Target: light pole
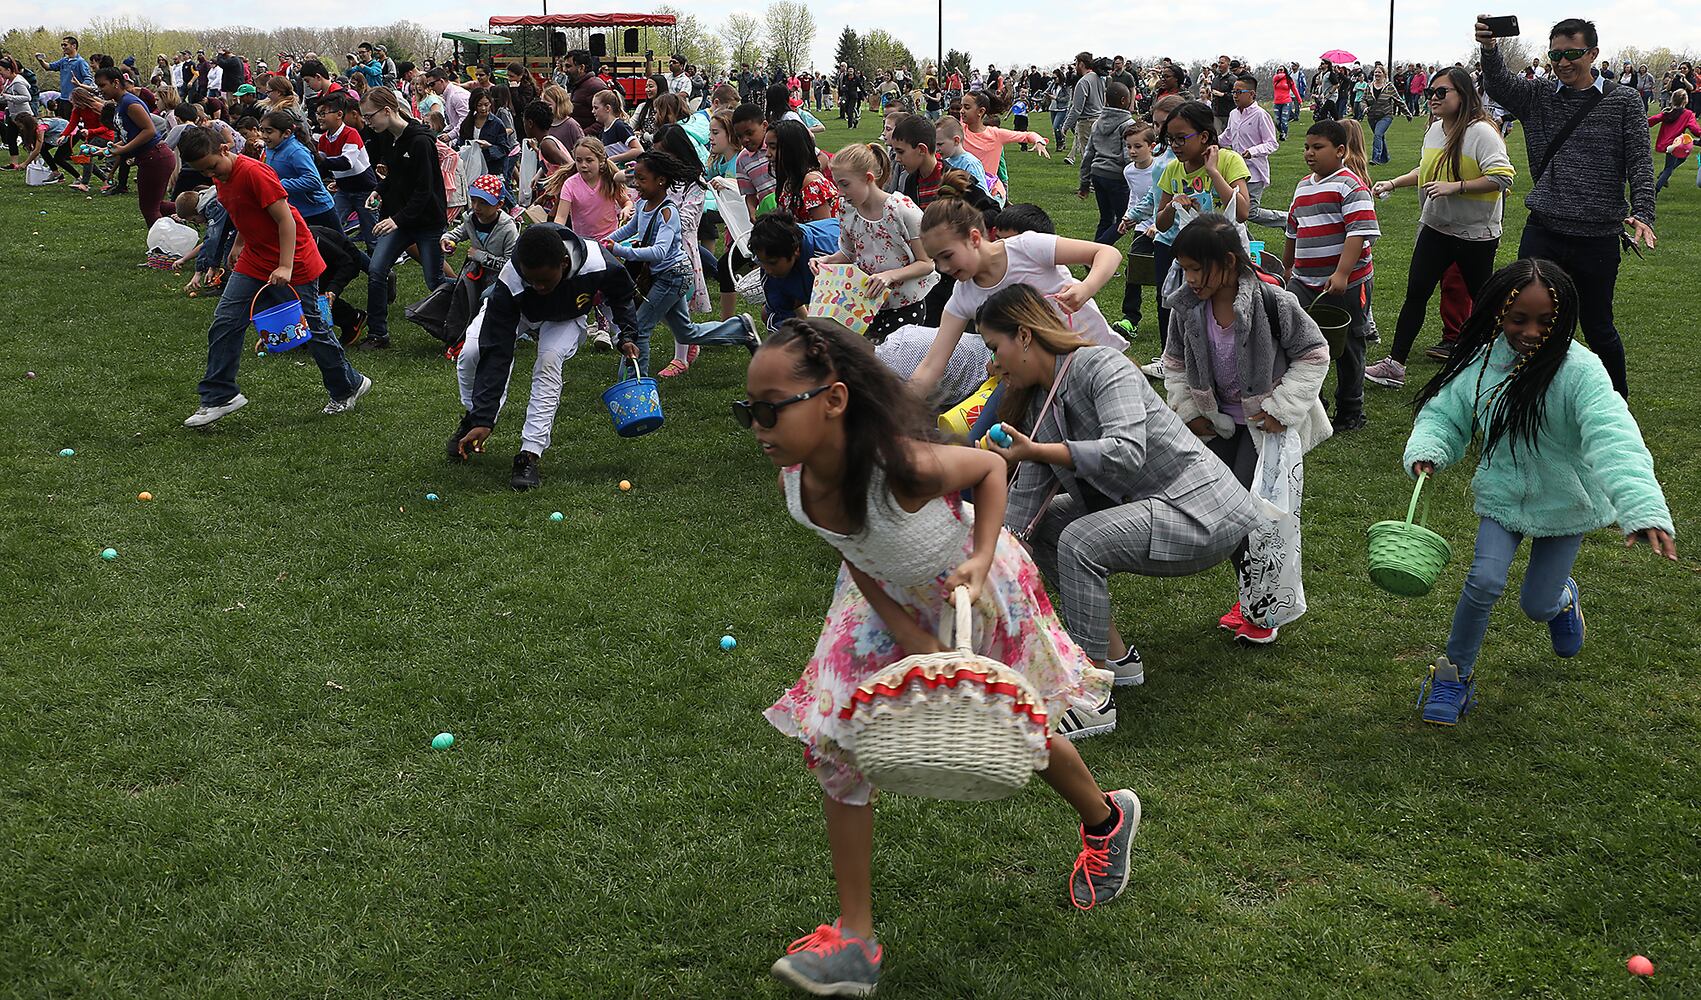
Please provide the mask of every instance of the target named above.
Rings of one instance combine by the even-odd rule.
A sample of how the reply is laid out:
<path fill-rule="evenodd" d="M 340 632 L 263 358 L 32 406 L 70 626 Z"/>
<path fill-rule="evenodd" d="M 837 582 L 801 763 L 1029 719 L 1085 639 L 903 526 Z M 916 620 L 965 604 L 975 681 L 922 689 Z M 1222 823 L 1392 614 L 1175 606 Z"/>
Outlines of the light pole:
<path fill-rule="evenodd" d="M 1394 47 L 1395 13 L 1395 0 L 1390 0 L 1389 29 L 1388 58 L 1386 69 L 1388 79 L 1392 80 L 1394 76 L 1394 64 L 1393 59 Z"/>
<path fill-rule="evenodd" d="M 935 73 L 936 80 L 943 81 L 944 76 L 943 69 L 943 0 L 939 0 L 938 5 L 936 66 Z"/>

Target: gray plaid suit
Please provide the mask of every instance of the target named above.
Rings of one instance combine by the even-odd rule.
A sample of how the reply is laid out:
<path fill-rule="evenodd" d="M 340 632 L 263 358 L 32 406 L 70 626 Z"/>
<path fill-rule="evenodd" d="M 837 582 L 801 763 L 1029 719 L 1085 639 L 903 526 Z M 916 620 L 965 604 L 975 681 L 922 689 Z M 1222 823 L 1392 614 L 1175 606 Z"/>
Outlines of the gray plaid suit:
<path fill-rule="evenodd" d="M 1111 616 L 1107 576 L 1117 571 L 1152 576 L 1187 576 L 1218 564 L 1238 550 L 1257 516 L 1249 493 L 1161 399 L 1130 360 L 1111 348 L 1078 348 L 1042 424 L 1029 433 L 1037 443 L 1067 442 L 1075 469 L 1023 462 L 1010 492 L 1005 524 L 1017 531 L 1027 528 L 1056 484 L 1060 491 L 1028 539 L 1041 571 L 1060 596 L 1069 634 L 1096 661 L 1104 661 Z M 1045 395 L 1035 391 L 1024 423 L 1032 427 Z"/>

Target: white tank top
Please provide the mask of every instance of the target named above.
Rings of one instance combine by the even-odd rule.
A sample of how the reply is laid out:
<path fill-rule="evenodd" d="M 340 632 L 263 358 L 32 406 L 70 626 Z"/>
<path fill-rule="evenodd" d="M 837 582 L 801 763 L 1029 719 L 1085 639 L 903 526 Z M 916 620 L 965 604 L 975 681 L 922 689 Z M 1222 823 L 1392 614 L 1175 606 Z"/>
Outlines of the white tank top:
<path fill-rule="evenodd" d="M 862 530 L 849 536 L 813 524 L 804 508 L 801 492 L 801 466 L 790 467 L 783 472 L 788 510 L 797 522 L 815 531 L 859 569 L 884 582 L 904 587 L 925 585 L 962 563 L 973 522 L 973 508 L 965 504 L 953 505 L 938 497 L 913 513 L 904 510 L 887 488 L 884 470 L 876 466 L 869 487 L 866 522 Z"/>

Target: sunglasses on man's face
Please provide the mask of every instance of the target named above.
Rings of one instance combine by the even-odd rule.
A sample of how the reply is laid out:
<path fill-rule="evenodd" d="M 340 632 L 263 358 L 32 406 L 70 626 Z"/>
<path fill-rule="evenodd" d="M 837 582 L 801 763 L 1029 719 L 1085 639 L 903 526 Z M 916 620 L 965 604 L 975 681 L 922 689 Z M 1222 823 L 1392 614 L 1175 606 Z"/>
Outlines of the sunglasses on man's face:
<path fill-rule="evenodd" d="M 1580 48 L 1570 48 L 1568 49 L 1549 50 L 1548 55 L 1550 62 L 1569 61 L 1576 61 L 1587 55 L 1590 49 Z"/>
<path fill-rule="evenodd" d="M 826 385 L 775 402 L 746 400 L 732 401 L 731 406 L 734 417 L 741 427 L 748 429 L 754 424 L 765 429 L 771 429 L 776 425 L 780 411 L 786 407 L 808 400 L 830 389 L 832 385 Z"/>

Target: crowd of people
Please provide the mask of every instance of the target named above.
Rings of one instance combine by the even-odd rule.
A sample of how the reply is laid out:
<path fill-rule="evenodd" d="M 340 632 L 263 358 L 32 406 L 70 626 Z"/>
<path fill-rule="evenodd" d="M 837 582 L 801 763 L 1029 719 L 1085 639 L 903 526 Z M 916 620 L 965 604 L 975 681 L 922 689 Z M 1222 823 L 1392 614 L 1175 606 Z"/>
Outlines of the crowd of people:
<path fill-rule="evenodd" d="M 1582 650 L 1585 620 L 1573 565 L 1584 534 L 1616 523 L 1626 540 L 1675 560 L 1674 524 L 1628 403 L 1625 349 L 1613 321 L 1620 251 L 1654 247 L 1655 192 L 1671 175 L 1669 150 L 1697 133 L 1687 65 L 1648 117 L 1648 73 L 1599 61 L 1589 21 L 1563 19 L 1551 29 L 1547 61 L 1513 68 L 1484 24 L 1475 66 L 1357 66 L 1292 64 L 1264 79 L 1227 55 L 1195 72 L 1088 53 L 1054 71 L 796 75 L 742 68 L 717 85 L 679 56 L 631 92 L 587 51 L 571 50 L 546 74 L 517 63 L 491 70 L 390 61 L 382 47 L 363 44 L 340 65 L 310 53 L 270 67 L 229 54 L 160 56 L 151 76 L 64 41 L 58 92 L 42 93 L 12 56 L 0 56 L 12 166 L 72 174 L 72 186 L 134 187 L 143 221 L 196 227 L 196 248 L 169 263 L 194 272 L 185 291 L 216 293 L 199 407 L 184 422 L 206 427 L 247 404 L 236 377 L 254 304 L 269 294 L 303 303 L 308 344 L 335 416 L 374 388 L 348 351 L 390 346 L 396 266 L 417 260 L 431 294 L 407 312 L 438 336 L 456 368 L 460 405 L 445 452 L 453 462 L 481 453 L 495 435 L 523 340 L 537 349 L 510 485 L 529 490 L 541 482 L 565 364 L 584 348 L 618 350 L 616 378 L 649 374 L 655 328 L 665 325 L 674 351 L 657 378 L 683 378 L 705 346 L 742 347 L 752 358 L 735 416 L 778 469 L 791 516 L 845 558 L 819 644 L 800 680 L 766 713 L 803 745 L 823 792 L 841 911 L 775 963 L 774 974 L 819 995 L 864 995 L 880 971 L 871 909 L 872 787 L 841 709 L 860 683 L 907 654 L 937 651 L 952 593 L 966 586 L 983 652 L 1026 674 L 1056 732 L 1042 776 L 1079 814 L 1082 849 L 1068 883 L 1075 905 L 1106 903 L 1124 889 L 1140 800 L 1129 790 L 1103 790 L 1071 743 L 1115 728 L 1114 686 L 1140 684 L 1147 664 L 1116 624 L 1109 579 L 1121 572 L 1158 578 L 1237 568 L 1237 598 L 1217 622 L 1243 643 L 1272 644 L 1285 624 L 1243 604 L 1248 561 L 1259 557 L 1259 469 L 1365 427 L 1364 387 L 1405 385 L 1411 352 L 1438 287 L 1445 331 L 1399 466 L 1415 477 L 1480 457 L 1472 484 L 1481 518 L 1468 572 L 1443 652 L 1423 679 L 1421 717 L 1459 725 L 1473 707 L 1489 613 L 1523 539 L 1533 540 L 1520 605 L 1562 658 Z M 1061 236 L 1045 207 L 1012 190 L 1008 156 L 1053 148 L 1098 202 L 1091 238 Z M 815 309 L 822 274 L 850 264 L 878 305 L 865 331 Z M 1388 355 L 1374 361 L 1377 256 L 1411 253 Z M 854 120 L 863 100 L 883 115 L 880 139 L 824 149 L 812 107 Z M 933 431 L 990 374 L 997 379 L 962 441 L 942 444 Z M 1422 200 L 1414 232 L 1389 233 L 1376 207 L 1409 187 Z M 1152 287 L 1160 350 L 1146 365 L 1127 356 Z M 1424 117 L 1422 149 L 1395 156 L 1384 136 L 1393 117 Z M 1519 190 L 1528 214 L 1516 255 L 1500 254 L 1507 204 Z M 1273 177 L 1269 157 L 1294 136 L 1302 143 L 1306 174 Z M 1513 169 L 1507 121 L 1519 123 L 1530 156 L 1526 178 Z M 1646 127 L 1658 126 L 1669 167 L 1656 183 Z M 1412 170 L 1373 183 L 1369 168 L 1408 159 Z M 1120 303 L 1094 296 L 1126 268 Z M 1028 128 L 1030 115 L 1053 115 L 1050 137 Z"/>

